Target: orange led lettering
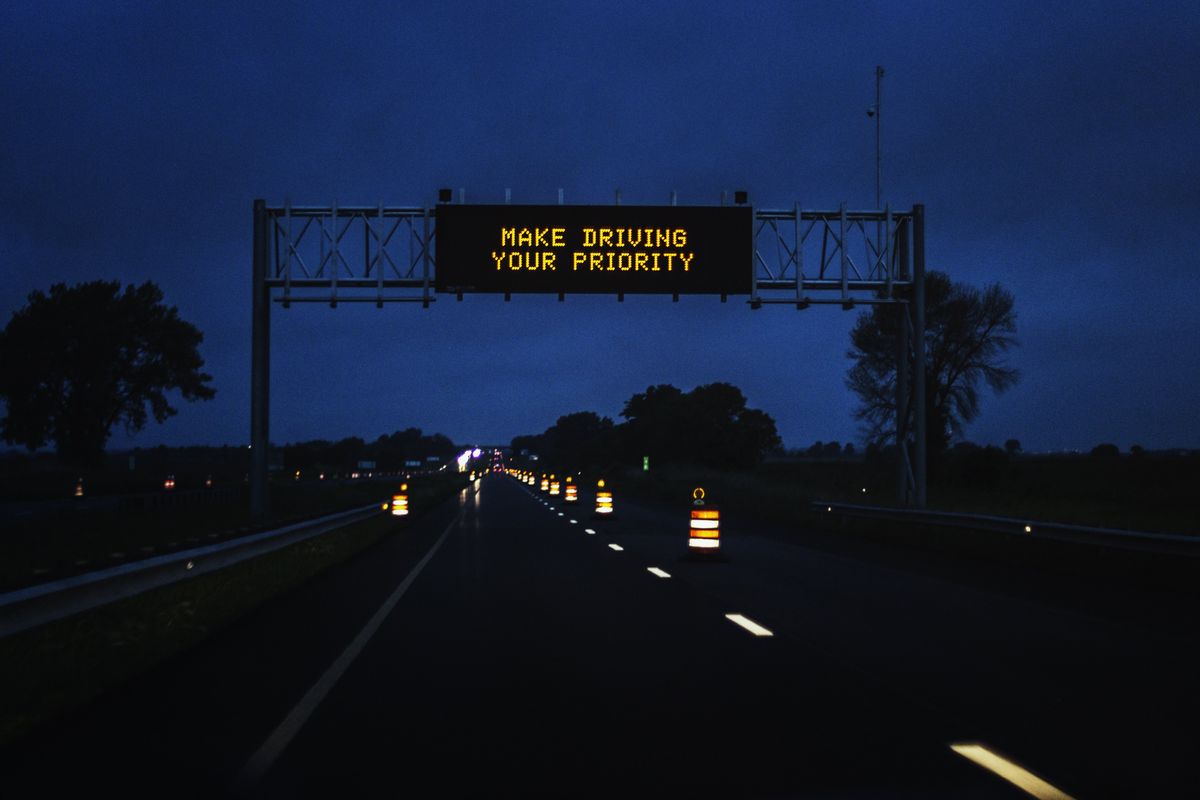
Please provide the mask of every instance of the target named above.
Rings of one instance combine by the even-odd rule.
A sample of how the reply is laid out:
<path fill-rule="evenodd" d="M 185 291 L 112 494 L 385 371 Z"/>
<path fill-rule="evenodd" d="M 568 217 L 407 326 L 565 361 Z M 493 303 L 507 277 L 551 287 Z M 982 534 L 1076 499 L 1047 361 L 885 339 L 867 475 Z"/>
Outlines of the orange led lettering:
<path fill-rule="evenodd" d="M 578 249 L 570 252 L 571 271 L 608 272 L 618 271 L 673 272 L 676 268 L 689 273 L 694 262 L 695 252 L 685 252 L 689 237 L 687 228 L 630 228 L 582 227 L 571 231 L 572 235 L 582 238 Z M 502 227 L 498 229 L 502 250 L 491 251 L 490 255 L 497 271 L 506 269 L 513 272 L 556 271 L 558 262 L 557 254 L 550 248 L 566 248 L 568 228 L 563 227 Z"/>
<path fill-rule="evenodd" d="M 491 251 L 491 257 L 496 265 L 497 270 L 507 267 L 511 271 L 527 270 L 531 271 L 542 270 L 556 271 L 556 254 L 552 252 L 501 252 Z"/>

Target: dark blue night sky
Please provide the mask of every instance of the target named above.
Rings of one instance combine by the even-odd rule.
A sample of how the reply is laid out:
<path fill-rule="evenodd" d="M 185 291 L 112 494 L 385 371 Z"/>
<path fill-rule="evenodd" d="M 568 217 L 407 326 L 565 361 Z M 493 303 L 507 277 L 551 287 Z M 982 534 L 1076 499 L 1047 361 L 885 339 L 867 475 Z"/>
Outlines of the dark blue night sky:
<path fill-rule="evenodd" d="M 987 401 L 967 437 L 986 444 L 1017 437 L 1028 450 L 1086 449 L 1096 444 L 1200 447 L 1200 87 L 1200 7 L 1193 3 L 1045 3 L 380 3 L 376 4 L 7 3 L 0 30 L 0 271 L 0 309 L 5 321 L 33 289 L 98 278 L 158 282 L 182 316 L 205 331 L 202 350 L 219 395 L 133 437 L 118 432 L 112 446 L 247 442 L 249 434 L 250 203 L 432 204 L 440 186 L 465 187 L 468 201 L 540 203 L 610 203 L 618 187 L 624 203 L 717 203 L 723 190 L 745 189 L 758 207 L 869 207 L 874 199 L 874 67 L 884 65 L 884 199 L 898 207 L 926 203 L 929 267 L 978 286 L 998 281 L 1016 294 L 1020 347 L 1010 357 L 1024 378 L 1012 392 Z M 411 425 L 461 441 L 499 442 L 547 428 L 559 415 L 585 409 L 616 417 L 625 399 L 655 383 L 733 382 L 775 419 L 787 446 L 860 439 L 844 377 L 852 313 L 833 307 L 748 309 L 743 299 L 640 297 L 527 297 L 470 296 L 420 305 L 276 308 L 273 318 L 272 440 L 379 435 Z"/>

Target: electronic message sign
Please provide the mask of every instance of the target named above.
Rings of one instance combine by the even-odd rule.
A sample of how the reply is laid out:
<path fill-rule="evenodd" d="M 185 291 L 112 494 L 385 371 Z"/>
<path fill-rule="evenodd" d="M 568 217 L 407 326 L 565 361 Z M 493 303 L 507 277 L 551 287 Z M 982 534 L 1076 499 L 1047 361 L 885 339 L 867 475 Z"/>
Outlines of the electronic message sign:
<path fill-rule="evenodd" d="M 438 292 L 578 293 L 747 294 L 751 291 L 753 248 L 753 215 L 751 207 L 460 205 L 438 205 L 436 212 L 436 288 Z"/>

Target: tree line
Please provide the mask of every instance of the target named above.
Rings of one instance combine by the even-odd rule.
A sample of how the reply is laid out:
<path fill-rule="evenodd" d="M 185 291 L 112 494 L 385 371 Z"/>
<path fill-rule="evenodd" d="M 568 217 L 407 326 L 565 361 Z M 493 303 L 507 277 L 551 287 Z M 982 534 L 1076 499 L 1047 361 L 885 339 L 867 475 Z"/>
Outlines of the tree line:
<path fill-rule="evenodd" d="M 0 333 L 0 397 L 5 407 L 0 438 L 33 451 L 51 444 L 63 462 L 84 465 L 100 463 L 113 427 L 121 424 L 130 432 L 140 431 L 151 418 L 160 423 L 177 412 L 167 396 L 174 391 L 186 401 L 210 400 L 216 393 L 198 350 L 204 335 L 163 302 L 163 292 L 151 282 L 123 289 L 117 281 L 97 281 L 70 286 L 55 283 L 46 294 L 35 290 Z M 687 462 L 730 468 L 750 467 L 781 446 L 773 418 L 761 410 L 748 408 L 741 390 L 727 383 L 711 383 L 686 392 L 667 384 L 651 386 L 626 401 L 619 423 L 590 411 L 567 414 L 542 433 L 513 439 L 514 450 L 538 453 L 569 467 L 576 463 L 628 463 L 648 456 L 654 463 Z M 932 271 L 926 275 L 926 330 L 923 344 L 926 364 L 927 444 L 931 469 L 978 415 L 984 386 L 999 394 L 1015 385 L 1020 375 L 1003 358 L 1017 342 L 1015 305 L 1013 295 L 996 284 L 982 290 L 953 281 L 944 273 Z M 852 332 L 846 383 L 860 401 L 854 411 L 869 449 L 895 443 L 897 338 L 902 317 L 893 303 L 879 303 L 859 315 Z M 316 453 L 361 452 L 361 459 L 390 464 L 445 451 L 441 441 L 432 450 L 412 443 L 421 436 L 404 430 L 370 444 L 360 439 L 293 445 L 288 460 L 303 467 L 323 461 L 344 461 L 344 457 Z M 907 430 L 914 431 L 914 409 L 909 405 Z M 828 445 L 821 444 L 820 456 L 836 455 Z"/>
<path fill-rule="evenodd" d="M 620 414 L 624 421 L 618 424 L 589 410 L 565 415 L 542 433 L 515 437 L 510 444 L 515 458 L 536 454 L 539 460 L 565 470 L 621 464 L 638 465 L 647 457 L 651 464 L 692 463 L 725 469 L 751 467 L 782 446 L 773 419 L 764 411 L 747 407 L 747 401 L 740 388 L 718 381 L 685 392 L 669 384 L 653 385 L 627 399 Z"/>

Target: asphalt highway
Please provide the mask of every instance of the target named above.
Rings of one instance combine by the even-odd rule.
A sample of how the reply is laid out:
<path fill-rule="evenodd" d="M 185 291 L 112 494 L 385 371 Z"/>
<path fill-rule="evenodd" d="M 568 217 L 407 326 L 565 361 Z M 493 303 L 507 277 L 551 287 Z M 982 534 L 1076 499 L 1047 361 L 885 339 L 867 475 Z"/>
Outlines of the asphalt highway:
<path fill-rule="evenodd" d="M 687 507 L 639 507 L 617 498 L 618 519 L 593 521 L 588 493 L 576 509 L 505 476 L 489 476 L 369 550 L 212 636 L 206 643 L 9 749 L 0 765 L 20 796 L 84 789 L 133 796 L 376 797 L 631 796 L 875 798 L 1195 797 L 1196 705 L 1189 608 L 1175 605 L 1149 620 L 1160 599 L 1142 592 L 1125 599 L 1119 587 L 1091 586 L 779 529 L 747 520 L 725 519 L 721 563 L 686 559 Z"/>

